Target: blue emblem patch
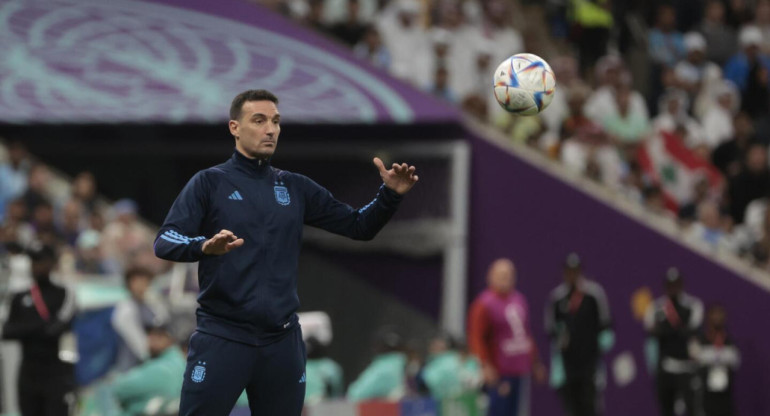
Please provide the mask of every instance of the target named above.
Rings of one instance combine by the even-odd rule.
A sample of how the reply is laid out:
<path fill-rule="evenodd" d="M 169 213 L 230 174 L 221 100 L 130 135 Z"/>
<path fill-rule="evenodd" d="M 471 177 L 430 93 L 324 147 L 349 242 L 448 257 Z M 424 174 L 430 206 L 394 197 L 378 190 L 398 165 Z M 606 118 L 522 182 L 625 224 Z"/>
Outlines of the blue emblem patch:
<path fill-rule="evenodd" d="M 274 186 L 274 190 L 276 201 L 281 205 L 287 206 L 291 203 L 290 196 L 288 190 L 285 186 Z"/>
<path fill-rule="evenodd" d="M 191 376 L 192 381 L 196 383 L 199 383 L 203 381 L 205 377 L 206 373 L 205 362 L 201 364 L 200 366 L 201 362 L 198 362 L 199 365 L 196 365 L 193 369 Z"/>

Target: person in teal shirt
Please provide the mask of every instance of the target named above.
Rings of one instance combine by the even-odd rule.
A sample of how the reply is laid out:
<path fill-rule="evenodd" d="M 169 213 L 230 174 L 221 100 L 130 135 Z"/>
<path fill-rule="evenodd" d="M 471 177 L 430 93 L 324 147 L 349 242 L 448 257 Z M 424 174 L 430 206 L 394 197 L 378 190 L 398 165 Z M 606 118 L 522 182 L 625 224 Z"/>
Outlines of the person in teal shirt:
<path fill-rule="evenodd" d="M 459 351 L 451 337 L 447 336 L 439 336 L 431 340 L 429 347 L 429 357 L 421 372 L 419 377 L 433 398 L 440 400 L 457 397 L 467 392 L 477 390 L 481 385 L 481 377 L 480 364 L 476 358 L 466 353 Z"/>
<path fill-rule="evenodd" d="M 312 404 L 320 402 L 328 398 L 334 398 L 344 396 L 343 372 L 340 365 L 330 358 L 326 357 L 324 346 L 315 338 L 311 337 L 306 342 L 307 359 L 305 372 L 306 374 L 306 387 L 305 404 Z"/>
<path fill-rule="evenodd" d="M 184 371 L 186 366 L 186 359 L 182 351 L 175 343 L 171 335 L 166 327 L 161 326 L 148 329 L 147 336 L 151 358 L 125 373 L 118 376 L 112 383 L 110 387 L 113 396 L 122 408 L 124 416 L 147 415 L 165 415 L 178 409 L 178 402 L 182 385 Z"/>
<path fill-rule="evenodd" d="M 380 342 L 380 354 L 376 356 L 372 362 L 349 387 L 347 394 L 347 399 L 354 402 L 377 399 L 399 400 L 406 394 L 406 369 L 407 359 L 400 336 L 393 332 L 385 333 Z"/>

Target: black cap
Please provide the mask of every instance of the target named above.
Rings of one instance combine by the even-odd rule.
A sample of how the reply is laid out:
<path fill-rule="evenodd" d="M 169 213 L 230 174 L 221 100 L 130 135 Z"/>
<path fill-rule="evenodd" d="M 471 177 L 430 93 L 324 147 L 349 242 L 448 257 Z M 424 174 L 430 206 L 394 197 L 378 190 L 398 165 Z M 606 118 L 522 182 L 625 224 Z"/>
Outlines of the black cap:
<path fill-rule="evenodd" d="M 581 266 L 581 260 L 578 254 L 573 252 L 569 254 L 568 254 L 564 262 L 564 267 L 568 269 L 579 269 Z"/>
<path fill-rule="evenodd" d="M 33 262 L 37 262 L 49 260 L 55 262 L 57 258 L 56 252 L 55 248 L 49 245 L 39 244 L 32 244 L 27 250 L 27 254 Z"/>
<path fill-rule="evenodd" d="M 677 283 L 682 281 L 682 275 L 678 268 L 674 267 L 670 267 L 666 272 L 665 277 L 667 283 Z"/>

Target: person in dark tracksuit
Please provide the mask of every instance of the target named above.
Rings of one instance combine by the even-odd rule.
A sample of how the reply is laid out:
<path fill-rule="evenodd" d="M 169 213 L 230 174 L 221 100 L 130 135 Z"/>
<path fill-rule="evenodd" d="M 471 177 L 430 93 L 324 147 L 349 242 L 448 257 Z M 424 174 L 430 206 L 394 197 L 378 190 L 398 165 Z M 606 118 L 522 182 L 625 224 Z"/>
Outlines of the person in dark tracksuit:
<path fill-rule="evenodd" d="M 678 269 L 670 268 L 666 273 L 665 287 L 667 294 L 657 299 L 648 307 L 645 317 L 645 327 L 656 348 L 656 385 L 659 404 L 662 416 L 674 416 L 677 401 L 681 400 L 684 404 L 688 416 L 695 415 L 695 393 L 698 383 L 695 377 L 697 365 L 690 355 L 689 345 L 694 340 L 703 320 L 703 305 L 700 300 L 684 292 L 682 276 Z"/>
<path fill-rule="evenodd" d="M 75 402 L 75 381 L 73 364 L 60 360 L 60 339 L 70 328 L 75 309 L 74 294 L 64 288 L 52 283 L 50 279 L 50 273 L 56 263 L 56 254 L 54 248 L 47 246 L 39 246 L 30 249 L 29 256 L 32 262 L 32 271 L 34 282 L 29 290 L 14 295 L 11 301 L 8 319 L 3 327 L 3 339 L 20 340 L 22 348 L 22 360 L 18 382 L 19 405 L 22 416 L 66 416 L 70 414 Z"/>
<path fill-rule="evenodd" d="M 563 269 L 564 282 L 551 292 L 549 302 L 546 307 L 545 321 L 546 331 L 551 339 L 552 350 L 551 377 L 550 384 L 558 391 L 566 413 L 570 416 L 596 416 L 604 413 L 600 397 L 599 374 L 601 366 L 601 355 L 612 347 L 614 342 L 609 305 L 604 289 L 596 282 L 588 279 L 583 275 L 581 261 L 577 254 L 571 253 L 566 258 Z"/>
<path fill-rule="evenodd" d="M 740 353 L 737 347 L 733 342 L 726 328 L 727 315 L 723 306 L 715 305 L 708 308 L 706 323 L 704 330 L 690 345 L 690 354 L 697 363 L 699 368 L 697 372 L 701 387 L 697 392 L 699 398 L 697 406 L 700 410 L 699 416 L 731 416 L 735 415 L 734 397 L 733 393 L 735 372 L 740 364 Z"/>
<path fill-rule="evenodd" d="M 245 388 L 252 415 L 299 416 L 302 408 L 305 391 L 305 352 L 296 312 L 299 305 L 296 289 L 297 272 L 303 225 L 307 224 L 355 239 L 371 240 L 393 215 L 402 197 L 418 180 L 413 166 L 395 164 L 388 171 L 379 158 L 373 159 L 383 181 L 374 199 L 366 206 L 357 210 L 334 199 L 331 193 L 307 177 L 272 167 L 270 161 L 278 142 L 280 123 L 277 98 L 266 90 L 248 90 L 235 97 L 230 108 L 229 130 L 235 139 L 235 151 L 228 161 L 197 173 L 186 185 L 172 206 L 155 240 L 155 253 L 160 258 L 182 262 L 199 261 L 199 307 L 197 311 L 197 330 L 191 337 L 181 396 L 180 415 L 218 416 L 228 414 Z"/>

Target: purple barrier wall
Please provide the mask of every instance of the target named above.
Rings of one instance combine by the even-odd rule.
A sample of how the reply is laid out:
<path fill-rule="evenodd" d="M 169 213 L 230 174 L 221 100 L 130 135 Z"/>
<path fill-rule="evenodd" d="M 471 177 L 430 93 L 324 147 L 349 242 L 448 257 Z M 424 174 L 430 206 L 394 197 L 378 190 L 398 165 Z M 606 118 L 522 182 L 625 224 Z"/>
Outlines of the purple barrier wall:
<path fill-rule="evenodd" d="M 0 13 L 8 27 L 0 35 L 0 81 L 4 86 L 0 96 L 0 122 L 17 123 L 62 122 L 68 123 L 113 122 L 207 122 L 227 120 L 228 103 L 238 93 L 248 88 L 268 88 L 279 95 L 286 120 L 292 122 L 356 123 L 433 121 L 443 122 L 457 120 L 456 110 L 395 80 L 354 58 L 349 50 L 252 2 L 233 0 L 165 0 L 154 2 L 119 0 L 53 0 L 49 1 L 0 1 Z"/>
<path fill-rule="evenodd" d="M 770 337 L 765 320 L 770 314 L 770 294 L 766 291 L 558 180 L 506 153 L 482 139 L 473 138 L 472 213 L 470 222 L 471 242 L 469 294 L 473 296 L 483 289 L 487 265 L 500 256 L 512 257 L 520 273 L 518 287 L 529 299 L 533 314 L 532 324 L 542 354 L 548 347 L 543 329 L 543 311 L 548 292 L 560 282 L 562 262 L 567 253 L 574 250 L 580 253 L 584 262 L 586 274 L 603 285 L 609 298 L 618 342 L 605 360 L 608 364 L 620 353 L 630 351 L 636 361 L 637 377 L 625 387 L 616 386 L 611 376 L 605 398 L 608 415 L 647 416 L 658 414 L 650 377 L 645 369 L 643 353 L 644 334 L 641 325 L 632 316 L 630 298 L 635 289 L 648 285 L 657 296 L 662 294 L 663 273 L 668 266 L 677 265 L 684 272 L 686 290 L 702 299 L 707 304 L 717 302 L 724 304 L 728 310 L 730 330 L 743 355 L 743 364 L 737 375 L 736 387 L 739 415 L 770 415 Z M 533 393 L 533 415 L 561 415 L 555 394 L 546 387 L 536 386 Z"/>

